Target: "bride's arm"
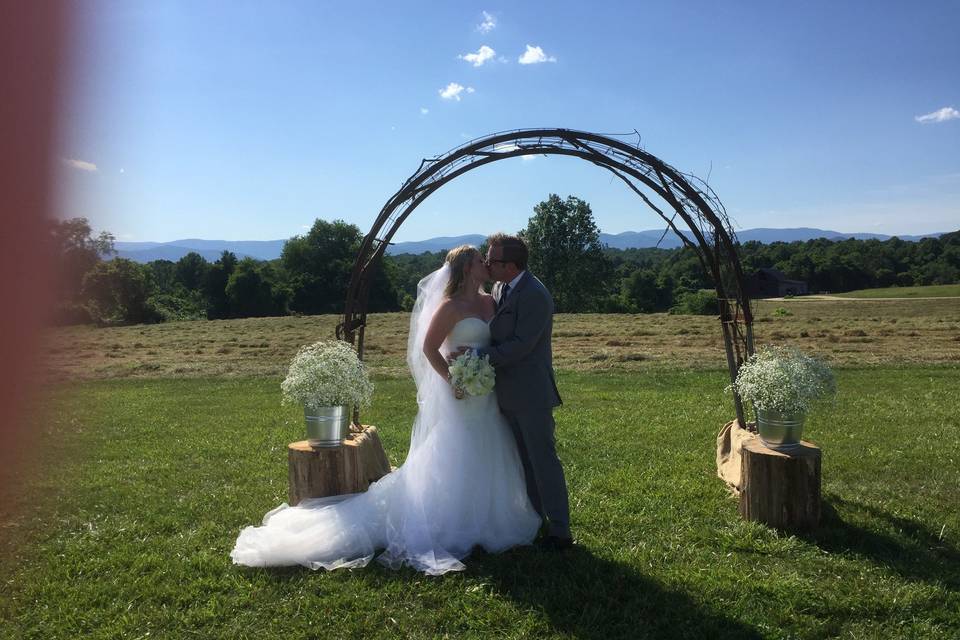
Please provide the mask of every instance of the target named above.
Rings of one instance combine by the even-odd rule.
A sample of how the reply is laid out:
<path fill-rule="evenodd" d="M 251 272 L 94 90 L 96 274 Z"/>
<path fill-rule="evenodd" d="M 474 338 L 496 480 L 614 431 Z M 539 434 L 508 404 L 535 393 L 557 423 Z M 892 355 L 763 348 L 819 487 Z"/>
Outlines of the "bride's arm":
<path fill-rule="evenodd" d="M 438 374 L 446 380 L 449 373 L 449 366 L 445 356 L 439 351 L 444 340 L 453 328 L 459 318 L 457 310 L 451 300 L 446 300 L 438 308 L 431 320 L 424 339 L 423 352 L 428 361 Z"/>

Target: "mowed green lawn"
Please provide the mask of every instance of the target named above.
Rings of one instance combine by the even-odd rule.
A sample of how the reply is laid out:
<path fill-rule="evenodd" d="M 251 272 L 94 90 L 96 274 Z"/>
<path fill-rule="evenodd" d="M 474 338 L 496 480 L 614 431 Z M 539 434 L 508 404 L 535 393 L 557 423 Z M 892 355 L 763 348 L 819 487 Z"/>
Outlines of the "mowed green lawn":
<path fill-rule="evenodd" d="M 902 287 L 895 287 L 866 289 L 834 294 L 840 297 L 851 298 L 921 298 L 944 297 L 960 297 L 960 283 L 951 285 L 937 285 Z"/>
<path fill-rule="evenodd" d="M 722 371 L 561 371 L 559 384 L 567 404 L 557 411 L 559 449 L 567 471 L 577 548 L 561 556 L 525 548 L 467 559 L 467 572 L 435 577 L 371 566 L 359 571 L 326 573 L 304 569 L 258 570 L 233 567 L 228 556 L 237 533 L 286 498 L 286 443 L 302 438 L 299 412 L 280 408 L 277 377 L 89 381 L 55 393 L 44 418 L 37 418 L 37 454 L 28 469 L 0 471 L 8 514 L 3 517 L 0 581 L 0 638 L 412 638 L 444 637 L 615 638 L 960 638 L 960 368 L 949 366 L 884 367 L 840 370 L 838 402 L 809 417 L 806 435 L 823 448 L 824 520 L 816 534 L 788 535 L 739 519 L 735 502 L 715 474 L 715 435 L 732 414 Z M 364 415 L 364 422 L 378 425 L 392 463 L 402 464 L 415 407 L 412 384 L 404 378 L 379 379 L 375 406 Z"/>

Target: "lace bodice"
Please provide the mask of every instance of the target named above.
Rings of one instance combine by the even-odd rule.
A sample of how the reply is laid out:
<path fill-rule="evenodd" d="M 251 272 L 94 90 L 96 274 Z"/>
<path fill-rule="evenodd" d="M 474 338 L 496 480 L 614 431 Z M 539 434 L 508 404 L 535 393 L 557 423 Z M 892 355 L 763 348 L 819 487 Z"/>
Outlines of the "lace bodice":
<path fill-rule="evenodd" d="M 446 339 L 447 346 L 451 349 L 463 346 L 475 348 L 488 346 L 490 343 L 490 331 L 488 323 L 480 318 L 476 317 L 466 317 L 457 322 Z"/>

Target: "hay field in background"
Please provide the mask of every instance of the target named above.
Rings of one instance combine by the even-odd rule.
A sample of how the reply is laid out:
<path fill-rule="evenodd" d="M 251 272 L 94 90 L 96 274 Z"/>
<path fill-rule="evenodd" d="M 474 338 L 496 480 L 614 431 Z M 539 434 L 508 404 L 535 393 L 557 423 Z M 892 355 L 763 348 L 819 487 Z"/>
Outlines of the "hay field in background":
<path fill-rule="evenodd" d="M 44 359 L 47 374 L 52 380 L 282 375 L 298 346 L 333 337 L 338 315 L 183 322 L 103 328 L 84 326 L 51 330 Z M 960 299 L 945 298 L 928 300 L 791 300 L 754 302 L 756 343 L 792 344 L 840 366 L 884 364 L 960 364 Z M 558 314 L 554 324 L 555 368 L 566 370 L 673 368 L 713 369 L 726 367 L 719 324 L 716 317 L 657 314 Z M 370 314 L 366 336 L 365 357 L 377 376 L 406 375 L 405 356 L 409 317 L 407 313 Z"/>

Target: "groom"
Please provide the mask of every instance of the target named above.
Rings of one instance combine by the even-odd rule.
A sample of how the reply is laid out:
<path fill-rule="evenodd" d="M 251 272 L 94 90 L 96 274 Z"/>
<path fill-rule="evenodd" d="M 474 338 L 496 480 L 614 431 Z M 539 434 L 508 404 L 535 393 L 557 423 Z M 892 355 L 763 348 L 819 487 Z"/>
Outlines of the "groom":
<path fill-rule="evenodd" d="M 492 292 L 497 302 L 496 314 L 490 323 L 491 345 L 478 350 L 479 356 L 487 355 L 496 372 L 496 392 L 499 405 L 515 436 L 525 473 L 528 495 L 534 508 L 546 522 L 547 530 L 539 545 L 550 550 L 561 550 L 572 546 L 569 518 L 568 494 L 563 469 L 555 448 L 553 408 L 562 403 L 554 379 L 551 350 L 553 303 L 551 295 L 540 281 L 527 271 L 528 248 L 520 238 L 499 233 L 489 237 L 486 265 L 492 279 L 497 281 Z"/>

